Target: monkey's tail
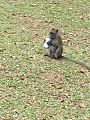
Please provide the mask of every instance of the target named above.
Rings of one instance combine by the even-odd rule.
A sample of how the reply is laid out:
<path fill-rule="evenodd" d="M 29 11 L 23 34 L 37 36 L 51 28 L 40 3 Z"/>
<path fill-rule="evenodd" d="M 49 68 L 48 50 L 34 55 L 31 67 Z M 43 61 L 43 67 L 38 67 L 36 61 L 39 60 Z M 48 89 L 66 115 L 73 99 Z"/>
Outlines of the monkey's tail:
<path fill-rule="evenodd" d="M 84 68 L 88 69 L 88 71 L 90 71 L 90 67 L 85 64 L 85 63 L 75 60 L 69 58 L 64 56 L 62 56 L 62 59 L 65 59 L 71 62 L 75 62 L 73 63 L 80 65 L 82 67 L 86 67 Z"/>

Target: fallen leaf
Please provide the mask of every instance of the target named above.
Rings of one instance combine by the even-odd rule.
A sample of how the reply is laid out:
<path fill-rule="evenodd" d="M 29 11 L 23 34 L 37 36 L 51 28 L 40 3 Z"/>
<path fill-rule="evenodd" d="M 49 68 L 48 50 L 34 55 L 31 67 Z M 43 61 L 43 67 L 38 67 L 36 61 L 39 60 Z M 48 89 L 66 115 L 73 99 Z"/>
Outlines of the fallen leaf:
<path fill-rule="evenodd" d="M 81 73 L 85 73 L 86 71 L 87 70 L 81 67 L 80 70 Z"/>
<path fill-rule="evenodd" d="M 81 86 L 84 87 L 90 88 L 90 83 L 81 83 Z"/>
<path fill-rule="evenodd" d="M 79 19 L 84 20 L 84 17 L 82 16 L 79 17 L 81 18 Z"/>
<path fill-rule="evenodd" d="M 26 78 L 23 76 L 18 79 L 22 80 L 25 80 Z"/>
<path fill-rule="evenodd" d="M 61 96 L 60 98 L 60 102 L 64 102 L 67 97 L 68 96 L 63 95 L 65 96 Z"/>
<path fill-rule="evenodd" d="M 1 117 L 0 115 L 0 120 L 5 120 Z"/>
<path fill-rule="evenodd" d="M 16 13 L 12 13 L 12 16 L 16 16 Z"/>
<path fill-rule="evenodd" d="M 86 106 L 84 103 L 80 103 L 79 102 L 78 107 L 83 108 L 87 107 Z"/>
<path fill-rule="evenodd" d="M 2 52 L 7 49 L 0 49 L 0 52 Z"/>
<path fill-rule="evenodd" d="M 47 120 L 45 118 L 41 118 L 43 119 L 39 119 L 42 120 Z"/>

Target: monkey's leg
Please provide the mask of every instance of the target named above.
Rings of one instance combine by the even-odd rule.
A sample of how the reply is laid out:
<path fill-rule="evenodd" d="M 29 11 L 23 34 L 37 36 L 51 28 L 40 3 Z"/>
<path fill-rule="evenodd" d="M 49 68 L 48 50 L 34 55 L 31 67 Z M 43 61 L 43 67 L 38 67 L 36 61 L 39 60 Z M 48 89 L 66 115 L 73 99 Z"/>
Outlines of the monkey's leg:
<path fill-rule="evenodd" d="M 49 46 L 48 51 L 48 56 L 52 58 L 55 58 L 55 47 L 51 46 Z"/>
<path fill-rule="evenodd" d="M 62 58 L 62 48 L 60 47 L 58 47 L 55 53 L 55 58 L 57 59 Z"/>

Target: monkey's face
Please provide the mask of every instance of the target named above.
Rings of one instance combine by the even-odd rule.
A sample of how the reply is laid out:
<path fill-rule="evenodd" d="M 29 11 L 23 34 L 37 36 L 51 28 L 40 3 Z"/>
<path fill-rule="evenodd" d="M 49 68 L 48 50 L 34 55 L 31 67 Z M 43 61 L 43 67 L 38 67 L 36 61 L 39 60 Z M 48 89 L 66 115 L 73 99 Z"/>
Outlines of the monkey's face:
<path fill-rule="evenodd" d="M 56 37 L 56 33 L 52 32 L 49 33 L 50 39 L 55 39 Z"/>
<path fill-rule="evenodd" d="M 50 39 L 55 39 L 57 35 L 58 31 L 58 29 L 52 28 L 50 32 L 49 33 Z"/>
<path fill-rule="evenodd" d="M 48 49 L 50 40 L 50 38 L 46 38 L 44 39 L 44 43 L 43 47 L 47 49 Z"/>

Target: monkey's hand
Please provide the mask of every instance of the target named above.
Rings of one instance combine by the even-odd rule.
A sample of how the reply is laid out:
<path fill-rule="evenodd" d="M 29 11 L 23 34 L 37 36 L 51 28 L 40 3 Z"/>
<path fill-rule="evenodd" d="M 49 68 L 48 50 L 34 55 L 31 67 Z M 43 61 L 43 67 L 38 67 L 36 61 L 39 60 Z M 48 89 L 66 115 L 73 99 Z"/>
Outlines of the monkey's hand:
<path fill-rule="evenodd" d="M 53 43 L 49 41 L 48 40 L 47 45 L 51 46 L 52 44 Z"/>

